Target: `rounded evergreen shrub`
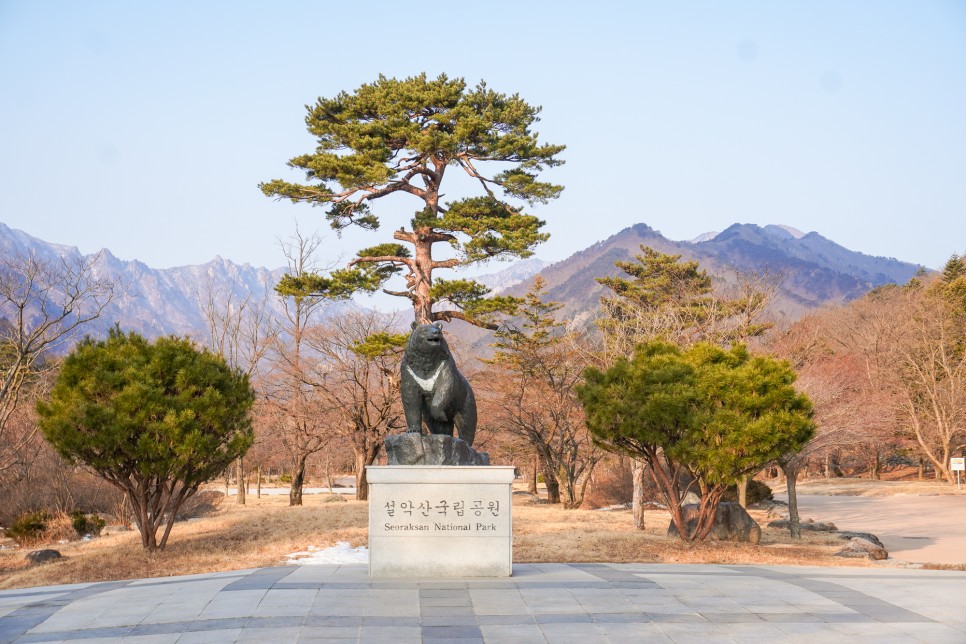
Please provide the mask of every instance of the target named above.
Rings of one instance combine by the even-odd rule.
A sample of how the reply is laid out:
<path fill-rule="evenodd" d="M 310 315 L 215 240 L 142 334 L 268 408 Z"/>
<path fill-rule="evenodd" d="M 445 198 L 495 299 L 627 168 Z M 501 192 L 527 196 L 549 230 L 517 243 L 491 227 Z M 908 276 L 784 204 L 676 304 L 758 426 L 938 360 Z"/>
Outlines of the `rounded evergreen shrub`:
<path fill-rule="evenodd" d="M 763 482 L 753 479 L 749 481 L 747 492 L 747 502 L 749 506 L 767 500 L 773 500 L 773 494 L 771 488 Z M 723 501 L 738 502 L 738 493 L 736 485 L 731 485 L 726 491 L 721 500 Z"/>
<path fill-rule="evenodd" d="M 24 513 L 18 516 L 13 522 L 10 527 L 6 529 L 6 536 L 13 538 L 21 547 L 42 541 L 47 527 L 47 523 L 50 519 L 49 513 L 44 510 Z"/>
<path fill-rule="evenodd" d="M 106 525 L 106 520 L 95 513 L 87 514 L 80 510 L 73 510 L 71 514 L 72 525 L 77 534 L 82 537 L 86 535 L 99 536 L 101 532 Z"/>

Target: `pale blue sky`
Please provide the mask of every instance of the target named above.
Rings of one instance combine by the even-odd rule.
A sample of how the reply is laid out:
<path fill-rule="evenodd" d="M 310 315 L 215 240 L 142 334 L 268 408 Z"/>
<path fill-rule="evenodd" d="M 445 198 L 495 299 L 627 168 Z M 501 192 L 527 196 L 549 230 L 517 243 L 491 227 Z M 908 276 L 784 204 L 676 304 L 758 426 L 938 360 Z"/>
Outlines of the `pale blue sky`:
<path fill-rule="evenodd" d="M 566 165 L 546 176 L 567 186 L 561 199 L 536 209 L 552 236 L 537 256 L 557 261 L 636 222 L 645 222 L 673 239 L 685 239 L 735 223 L 780 223 L 818 232 L 850 248 L 938 267 L 953 253 L 966 250 L 966 2 L 860 0 L 823 2 L 499 2 L 410 4 L 393 2 L 0 1 L 0 221 L 46 240 L 77 246 L 86 253 L 106 246 L 123 259 L 137 258 L 156 268 L 206 262 L 217 254 L 239 262 L 276 266 L 284 263 L 274 239 L 288 236 L 296 225 L 325 232 L 328 258 L 384 239 L 354 235 L 339 241 L 326 227 L 321 210 L 271 201 L 256 189 L 260 181 L 291 175 L 284 162 L 315 145 L 303 126 L 304 105 L 386 75 L 449 74 L 521 96 L 545 109 L 537 129 L 548 142 L 567 144 Z M 400 196 L 383 219 L 388 230 L 408 221 L 413 205 Z"/>

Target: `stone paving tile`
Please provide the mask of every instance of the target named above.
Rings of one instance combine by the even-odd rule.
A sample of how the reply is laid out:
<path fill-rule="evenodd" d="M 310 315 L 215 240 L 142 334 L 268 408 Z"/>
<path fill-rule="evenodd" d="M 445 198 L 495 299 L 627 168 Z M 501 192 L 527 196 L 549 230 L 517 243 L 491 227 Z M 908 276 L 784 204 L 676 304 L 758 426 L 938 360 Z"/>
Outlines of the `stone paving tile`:
<path fill-rule="evenodd" d="M 547 641 L 552 644 L 609 644 L 609 640 L 596 624 L 544 624 L 539 627 Z"/>
<path fill-rule="evenodd" d="M 297 642 L 301 631 L 301 627 L 289 627 L 285 628 L 276 628 L 268 632 L 258 628 L 246 628 L 242 629 L 234 641 L 237 642 L 259 642 L 263 644 L 266 642 L 278 643 L 289 642 Z"/>
<path fill-rule="evenodd" d="M 419 613 L 423 616 L 451 616 L 474 615 L 473 607 L 469 606 L 422 606 Z"/>
<path fill-rule="evenodd" d="M 324 627 L 338 627 L 342 626 L 351 627 L 361 627 L 365 618 L 361 616 L 329 615 L 313 615 L 311 614 L 305 617 L 304 626 L 309 627 L 323 626 Z"/>
<path fill-rule="evenodd" d="M 299 641 L 323 639 L 350 639 L 354 642 L 360 635 L 361 631 L 361 627 L 351 627 L 345 626 L 341 627 L 333 626 L 331 627 L 304 627 L 300 630 Z"/>
<path fill-rule="evenodd" d="M 525 625 L 515 624 L 517 625 L 480 625 L 480 631 L 484 639 L 487 644 L 510 642 L 522 643 L 523 642 L 542 642 L 546 641 L 542 631 L 539 626 L 533 624 Z"/>
<path fill-rule="evenodd" d="M 414 638 L 421 638 L 421 627 L 367 626 L 361 628 L 360 638 L 373 638 L 382 637 L 384 641 L 396 641 L 397 639 Z"/>
<path fill-rule="evenodd" d="M 647 623 L 653 621 L 646 613 L 640 612 L 632 613 L 593 613 L 589 615 L 594 622 L 599 623 Z"/>
<path fill-rule="evenodd" d="M 667 634 L 662 631 L 658 625 L 651 623 L 628 624 L 622 623 L 615 623 L 611 624 L 598 624 L 598 631 L 611 642 L 636 642 L 641 641 L 651 643 L 670 642 L 674 641 Z"/>
<path fill-rule="evenodd" d="M 123 644 L 175 644 L 180 638 L 182 633 L 172 633 L 170 634 L 140 635 L 131 635 L 124 637 L 119 641 Z"/>
<path fill-rule="evenodd" d="M 526 625 L 535 625 L 535 618 L 531 615 L 526 615 L 517 614 L 513 615 L 477 615 L 477 622 L 482 626 L 503 626 Z"/>
<path fill-rule="evenodd" d="M 581 613 L 559 613 L 557 614 L 537 614 L 533 615 L 534 620 L 538 625 L 567 623 L 565 624 L 590 624 L 595 622 L 590 615 Z"/>
<path fill-rule="evenodd" d="M 475 625 L 450 625 L 430 626 L 424 625 L 421 630 L 421 634 L 424 640 L 456 639 L 475 638 L 482 638 L 480 627 Z"/>
<path fill-rule="evenodd" d="M 415 625 L 438 627 L 447 626 L 477 626 L 479 617 L 475 615 L 467 615 L 463 616 L 424 616 L 416 621 L 420 622 Z"/>
<path fill-rule="evenodd" d="M 470 599 L 467 595 L 466 597 L 432 597 L 420 598 L 420 605 L 424 607 L 457 606 L 464 607 L 468 607 L 472 605 Z"/>
<path fill-rule="evenodd" d="M 246 617 L 204 620 L 196 620 L 184 627 L 185 632 L 193 632 L 220 631 L 228 629 L 241 629 L 252 619 L 247 616 Z M 138 628 L 145 626 L 142 623 Z"/>

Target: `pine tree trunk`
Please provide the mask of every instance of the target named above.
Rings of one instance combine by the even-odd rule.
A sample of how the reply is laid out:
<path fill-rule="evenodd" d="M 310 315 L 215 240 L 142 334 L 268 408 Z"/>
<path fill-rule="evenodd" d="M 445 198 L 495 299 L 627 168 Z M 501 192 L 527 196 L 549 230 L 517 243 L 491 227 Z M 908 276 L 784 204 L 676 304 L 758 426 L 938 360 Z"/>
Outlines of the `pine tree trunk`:
<path fill-rule="evenodd" d="M 786 478 L 786 484 L 788 499 L 790 536 L 794 539 L 801 539 L 800 517 L 798 512 L 796 484 L 797 474 L 797 470 L 791 462 L 781 464 L 781 466 Z"/>
<path fill-rule="evenodd" d="M 645 525 L 643 503 L 643 496 L 645 488 L 645 483 L 644 479 L 646 464 L 636 459 L 632 459 L 632 477 L 633 481 L 632 504 L 633 521 L 634 529 L 639 530 L 645 530 Z"/>
<path fill-rule="evenodd" d="M 750 478 L 747 474 L 740 477 L 737 483 L 738 502 L 741 507 L 747 509 L 748 504 L 747 499 L 747 494 Z"/>
<path fill-rule="evenodd" d="M 918 470 L 918 481 L 924 481 L 924 459 L 921 457 L 919 457 Z"/>
<path fill-rule="evenodd" d="M 432 305 L 432 300 L 430 295 L 432 267 L 432 242 L 428 237 L 433 233 L 428 229 L 414 230 L 415 236 L 414 246 L 416 269 L 416 282 L 414 290 L 415 299 L 413 299 L 415 319 L 416 324 L 427 324 L 433 322 Z"/>
<path fill-rule="evenodd" d="M 296 466 L 293 473 L 289 496 L 290 506 L 302 506 L 303 487 L 305 470 L 306 455 L 300 455 L 297 459 Z"/>
<path fill-rule="evenodd" d="M 262 466 L 258 465 L 257 471 L 258 477 L 256 490 L 257 498 L 261 498 L 262 471 Z"/>

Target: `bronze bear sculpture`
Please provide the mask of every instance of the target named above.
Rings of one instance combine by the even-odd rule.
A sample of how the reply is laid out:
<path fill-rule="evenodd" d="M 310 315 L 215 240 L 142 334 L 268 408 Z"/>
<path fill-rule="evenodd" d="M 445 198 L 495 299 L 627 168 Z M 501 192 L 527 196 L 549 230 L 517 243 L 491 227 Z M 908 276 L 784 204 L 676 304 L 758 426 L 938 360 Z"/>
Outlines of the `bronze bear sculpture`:
<path fill-rule="evenodd" d="M 461 440 L 472 446 L 477 424 L 477 414 L 475 398 L 469 383 L 458 370 L 444 338 L 440 323 L 416 325 L 409 338 L 401 365 L 400 389 L 407 426 L 407 432 L 421 433 L 423 422 L 431 434 L 454 436 L 454 424 Z"/>

